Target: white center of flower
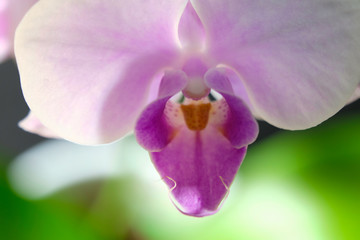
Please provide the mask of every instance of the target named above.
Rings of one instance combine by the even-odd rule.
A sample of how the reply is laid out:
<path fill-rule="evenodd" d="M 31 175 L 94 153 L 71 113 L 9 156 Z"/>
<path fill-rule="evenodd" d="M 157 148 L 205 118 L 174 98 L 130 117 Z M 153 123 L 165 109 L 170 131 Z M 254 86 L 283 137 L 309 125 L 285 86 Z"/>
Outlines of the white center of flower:
<path fill-rule="evenodd" d="M 210 90 L 205 84 L 203 78 L 199 77 L 193 77 L 191 78 L 190 78 L 188 83 L 184 90 L 183 89 L 183 94 L 187 97 L 192 99 L 197 100 L 207 96 L 209 94 Z"/>

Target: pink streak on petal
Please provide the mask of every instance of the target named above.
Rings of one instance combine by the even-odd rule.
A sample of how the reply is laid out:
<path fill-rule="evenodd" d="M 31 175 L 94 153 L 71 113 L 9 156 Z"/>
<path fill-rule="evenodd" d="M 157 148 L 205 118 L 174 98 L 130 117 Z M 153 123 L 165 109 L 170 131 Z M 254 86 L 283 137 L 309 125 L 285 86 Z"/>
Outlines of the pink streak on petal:
<path fill-rule="evenodd" d="M 160 175 L 171 190 L 171 194 L 174 199 L 174 204 L 185 214 L 198 217 L 206 216 L 216 213 L 219 209 L 220 205 L 227 193 L 228 189 L 234 178 L 246 153 L 246 147 L 239 149 L 235 149 L 221 133 L 215 128 L 209 126 L 206 130 L 198 132 L 183 128 L 171 142 L 160 152 L 154 152 L 150 153 L 152 160 Z M 176 184 L 175 189 L 174 187 L 174 181 Z"/>
<path fill-rule="evenodd" d="M 59 138 L 58 136 L 49 129 L 44 126 L 34 114 L 30 111 L 26 118 L 25 118 L 18 123 L 19 127 L 26 131 L 36 134 L 37 134 L 43 137 L 50 138 Z"/>
<path fill-rule="evenodd" d="M 195 50 L 201 50 L 204 48 L 205 40 L 205 32 L 202 24 L 190 1 L 189 1 L 181 17 L 178 28 L 179 39 L 182 47 L 186 50 L 194 51 Z"/>
<path fill-rule="evenodd" d="M 151 83 L 154 78 L 166 68 L 173 65 L 179 58 L 176 26 L 188 1 L 182 0 L 167 1 L 163 0 L 137 1 L 66 0 L 62 1 L 48 0 L 41 1 L 32 8 L 18 28 L 15 45 L 23 92 L 30 109 L 36 114 L 44 125 L 65 139 L 82 144 L 95 144 L 111 142 L 122 137 L 134 127 L 136 119 L 147 102 Z"/>
<path fill-rule="evenodd" d="M 252 105 L 263 119 L 276 126 L 289 129 L 301 129 L 311 127 L 320 123 L 334 114 L 345 105 L 358 84 L 360 76 L 360 69 L 358 65 L 360 61 L 360 1 L 356 0 L 343 1 L 339 0 L 305 0 L 299 1 L 271 0 L 267 1 L 257 0 L 225 0 L 221 1 L 213 0 L 202 1 L 198 0 L 191 1 L 203 24 L 206 32 L 208 54 L 215 58 L 218 62 L 234 68 L 244 81 Z"/>
<path fill-rule="evenodd" d="M 171 139 L 170 139 L 172 130 L 166 121 L 166 117 L 164 115 L 164 111 L 167 101 L 175 94 L 180 91 L 186 86 L 187 82 L 187 78 L 185 73 L 181 71 L 173 71 L 165 73 L 165 74 L 160 84 L 159 95 L 159 99 L 148 105 L 142 113 L 137 121 L 135 128 L 135 135 L 138 142 L 144 148 L 149 151 L 159 151 L 165 147 Z"/>

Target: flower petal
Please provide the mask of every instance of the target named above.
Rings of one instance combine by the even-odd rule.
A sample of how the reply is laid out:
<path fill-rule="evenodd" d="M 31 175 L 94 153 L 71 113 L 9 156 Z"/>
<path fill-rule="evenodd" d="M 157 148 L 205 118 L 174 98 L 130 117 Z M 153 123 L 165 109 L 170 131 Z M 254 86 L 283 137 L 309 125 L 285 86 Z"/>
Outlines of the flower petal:
<path fill-rule="evenodd" d="M 41 1 L 32 8 L 19 26 L 15 41 L 16 54 L 24 96 L 30 108 L 43 124 L 60 136 L 71 141 L 84 144 L 93 144 L 111 142 L 123 136 L 132 128 L 138 115 L 147 102 L 148 89 L 154 76 L 178 59 L 178 50 L 176 26 L 186 5 L 186 0 L 165 1 L 165 0 L 135 1 L 67 0 L 62 1 L 48 0 Z"/>
<path fill-rule="evenodd" d="M 180 130 L 175 138 L 160 152 L 154 152 L 150 153 L 152 160 L 160 175 L 171 190 L 171 194 L 174 198 L 174 204 L 185 214 L 199 217 L 213 214 L 217 212 L 221 203 L 228 192 L 228 188 L 232 182 L 246 153 L 246 147 L 238 149 L 234 148 L 224 136 L 215 127 L 209 126 L 203 131 L 192 131 L 185 127 Z"/>
<path fill-rule="evenodd" d="M 263 119 L 276 126 L 289 129 L 302 129 L 316 125 L 330 117 L 346 104 L 359 82 L 360 72 L 358 65 L 360 61 L 360 2 L 356 0 L 343 1 L 313 0 L 294 1 L 276 0 L 263 1 L 259 0 L 226 0 L 222 1 L 210 0 L 203 1 L 197 0 L 191 1 L 203 24 L 207 35 L 207 52 L 220 63 L 234 68 L 243 80 L 253 106 Z"/>
<path fill-rule="evenodd" d="M 359 99 L 360 97 L 360 83 L 359 86 L 358 86 L 353 94 L 349 100 L 348 103 L 349 104 Z"/>
<path fill-rule="evenodd" d="M 253 116 L 258 119 L 261 119 L 259 115 L 260 114 L 257 114 L 255 109 L 252 105 L 247 91 L 245 86 L 243 82 L 239 77 L 237 73 L 233 70 L 225 67 L 218 67 L 217 69 L 222 72 L 227 77 L 231 84 L 233 90 L 233 94 L 241 99 L 251 111 Z"/>
<path fill-rule="evenodd" d="M 253 142 L 257 136 L 258 126 L 250 111 L 240 99 L 232 95 L 232 90 L 230 82 L 221 72 L 215 69 L 211 69 L 205 75 L 205 81 L 207 85 L 222 94 L 224 98 L 211 103 L 207 123 L 201 130 L 195 130 L 187 125 L 186 114 L 182 112 L 182 107 L 187 106 L 172 102 L 169 98 L 187 84 L 186 78 L 180 70 L 177 74 L 165 75 L 160 86 L 160 97 L 143 111 L 136 125 L 135 134 L 139 143 L 149 151 L 153 162 L 160 175 L 171 190 L 174 203 L 184 214 L 199 217 L 214 214 L 225 197 L 245 154 L 247 145 Z M 195 124 L 199 123 L 199 119 L 194 118 Z"/>
<path fill-rule="evenodd" d="M 200 50 L 204 47 L 205 41 L 205 33 L 201 22 L 197 14 L 192 6 L 190 1 L 189 1 L 184 11 L 180 20 L 178 29 L 179 35 L 179 40 L 183 48 L 187 50 L 193 51 Z"/>
<path fill-rule="evenodd" d="M 0 2 L 0 61 L 2 61 L 8 57 L 11 48 L 10 45 L 9 34 L 9 30 L 8 9 L 8 5 L 6 1 L 2 1 L 4 2 Z"/>
<path fill-rule="evenodd" d="M 13 54 L 13 44 L 14 40 L 15 30 L 19 23 L 22 18 L 25 14 L 30 8 L 32 6 L 38 1 L 36 0 L 1 0 L 0 3 L 0 61 L 1 61 Z"/>
<path fill-rule="evenodd" d="M 229 111 L 227 120 L 224 127 L 224 134 L 228 139 L 234 147 L 239 148 L 246 146 L 252 143 L 256 140 L 259 130 L 258 125 L 248 108 L 242 100 L 237 97 L 233 95 L 233 91 L 231 83 L 227 77 L 227 76 L 223 74 L 221 70 L 215 69 L 210 69 L 205 75 L 205 81 L 207 86 L 219 92 L 224 98 L 226 102 L 227 107 Z"/>
<path fill-rule="evenodd" d="M 58 136 L 50 130 L 43 125 L 34 114 L 30 111 L 26 117 L 18 123 L 19 127 L 20 127 L 24 130 L 47 138 L 58 138 Z"/>
<path fill-rule="evenodd" d="M 173 95 L 180 91 L 186 86 L 187 82 L 187 77 L 185 73 L 179 70 L 180 71 L 169 72 L 165 73 L 160 85 L 159 92 L 159 98 L 148 106 L 146 108 L 141 114 L 137 121 L 135 129 L 135 133 L 138 143 L 142 146 L 149 151 L 159 151 L 167 145 L 169 141 L 170 130 L 163 113 L 167 102 Z"/>

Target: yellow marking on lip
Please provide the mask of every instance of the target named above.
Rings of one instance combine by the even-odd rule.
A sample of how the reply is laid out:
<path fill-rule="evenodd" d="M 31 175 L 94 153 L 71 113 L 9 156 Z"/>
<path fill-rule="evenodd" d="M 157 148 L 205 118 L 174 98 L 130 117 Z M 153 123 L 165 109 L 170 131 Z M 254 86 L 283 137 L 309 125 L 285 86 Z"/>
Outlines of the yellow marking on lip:
<path fill-rule="evenodd" d="M 209 113 L 211 108 L 211 103 L 203 103 L 201 104 L 197 104 L 181 105 L 181 109 L 184 115 L 184 117 L 187 127 L 191 130 L 197 131 L 205 129 L 207 125 L 209 117 Z"/>

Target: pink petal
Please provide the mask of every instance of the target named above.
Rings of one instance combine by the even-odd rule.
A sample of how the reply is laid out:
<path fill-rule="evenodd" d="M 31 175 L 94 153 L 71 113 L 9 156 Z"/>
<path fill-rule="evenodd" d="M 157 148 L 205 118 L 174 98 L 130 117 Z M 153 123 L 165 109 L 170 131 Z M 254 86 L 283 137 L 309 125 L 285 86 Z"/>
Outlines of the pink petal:
<path fill-rule="evenodd" d="M 171 130 L 167 123 L 164 115 L 163 114 L 167 101 L 175 94 L 180 91 L 186 86 L 187 82 L 187 77 L 185 73 L 181 71 L 175 71 L 166 73 L 161 82 L 159 90 L 159 98 L 148 106 L 142 113 L 137 121 L 135 129 L 135 133 L 138 143 L 143 147 L 149 151 L 159 151 L 165 147 L 170 141 Z"/>
<path fill-rule="evenodd" d="M 67 0 L 62 1 L 48 0 L 39 2 L 27 15 L 18 28 L 15 42 L 16 54 L 24 96 L 30 108 L 43 124 L 60 136 L 71 141 L 84 144 L 93 144 L 111 142 L 123 136 L 132 128 L 138 115 L 147 102 L 148 91 L 154 77 L 166 67 L 172 66 L 179 56 L 176 26 L 188 1 L 183 0 L 167 1 L 163 0 L 135 1 Z"/>
<path fill-rule="evenodd" d="M 345 105 L 359 83 L 360 71 L 358 64 L 360 60 L 360 1 L 356 0 L 343 1 L 337 0 L 330 2 L 326 0 L 279 1 L 271 0 L 267 1 L 255 0 L 208 0 L 204 1 L 193 0 L 191 1 L 203 24 L 207 35 L 207 50 L 209 55 L 215 58 L 217 62 L 234 68 L 242 79 L 247 90 L 252 105 L 256 111 L 263 119 L 276 126 L 289 129 L 302 129 L 316 125 L 330 117 Z"/>
<path fill-rule="evenodd" d="M 243 82 L 235 71 L 231 69 L 224 67 L 219 67 L 218 70 L 222 72 L 227 77 L 231 84 L 233 91 L 233 95 L 235 95 L 239 97 L 246 105 L 251 111 L 252 115 L 258 119 L 262 119 L 261 118 L 252 105 L 249 97 L 248 92 Z"/>
<path fill-rule="evenodd" d="M 256 140 L 259 130 L 258 125 L 248 108 L 242 100 L 237 97 L 233 95 L 233 91 L 231 83 L 225 74 L 221 70 L 215 69 L 210 69 L 205 75 L 205 81 L 207 86 L 217 91 L 224 97 L 229 113 L 225 114 L 228 115 L 228 119 L 224 126 L 224 134 L 228 139 L 234 147 L 239 148 L 246 146 L 252 143 Z"/>
<path fill-rule="evenodd" d="M 0 0 L 0 62 L 13 54 L 13 45 L 15 30 L 21 20 L 25 14 L 30 8 L 32 6 L 38 1 L 36 0 Z"/>
<path fill-rule="evenodd" d="M 205 131 L 192 131 L 187 128 L 182 128 L 175 138 L 169 143 L 163 151 L 150 153 L 152 160 L 160 175 L 171 190 L 171 194 L 174 198 L 175 203 L 179 209 L 185 214 L 199 217 L 213 214 L 217 212 L 222 201 L 228 192 L 228 188 L 232 182 L 246 153 L 246 147 L 238 149 L 234 148 L 229 142 L 217 129 L 209 126 Z"/>
<path fill-rule="evenodd" d="M 194 51 L 203 49 L 205 42 L 205 32 L 202 24 L 197 14 L 192 6 L 190 1 L 189 1 L 181 17 L 178 28 L 180 42 L 184 50 Z"/>
<path fill-rule="evenodd" d="M 0 1 L 0 61 L 2 61 L 8 57 L 11 48 L 10 45 L 11 45 L 9 39 L 9 30 L 8 11 L 8 5 L 7 1 Z"/>
<path fill-rule="evenodd" d="M 359 99 L 360 97 L 360 83 L 359 86 L 358 86 L 353 94 L 349 100 L 348 103 L 349 104 Z"/>
<path fill-rule="evenodd" d="M 160 175 L 168 186 L 174 199 L 175 204 L 183 214 L 200 217 L 213 214 L 218 211 L 220 205 L 225 197 L 245 154 L 247 145 L 254 141 L 258 133 L 258 126 L 251 113 L 242 101 L 231 94 L 232 90 L 230 82 L 218 69 L 210 69 L 205 76 L 206 85 L 221 93 L 225 97 L 211 104 L 208 121 L 205 129 L 193 131 L 188 128 L 179 104 L 169 100 L 170 96 L 183 88 L 188 83 L 179 70 L 177 74 L 165 75 L 160 86 L 160 97 L 143 111 L 136 124 L 135 135 L 140 144 L 149 151 L 153 162 Z"/>
<path fill-rule="evenodd" d="M 49 129 L 44 126 L 34 114 L 30 111 L 26 118 L 25 118 L 19 122 L 19 128 L 20 126 L 23 130 L 48 138 L 59 138 L 56 134 Z"/>
<path fill-rule="evenodd" d="M 219 210 L 221 203 L 227 194 L 246 152 L 246 147 L 237 148 L 230 142 L 217 123 L 217 119 L 212 119 L 204 130 L 200 131 L 193 131 L 188 129 L 184 124 L 183 119 L 175 119 L 180 116 L 176 109 L 179 104 L 168 101 L 164 114 L 159 111 L 158 108 L 164 109 L 163 99 L 159 99 L 147 107 L 142 114 L 135 130 L 135 134 L 139 143 L 149 151 L 154 165 L 162 178 L 169 187 L 174 203 L 179 210 L 185 214 L 198 217 L 214 214 Z M 157 127 L 160 121 L 154 121 L 155 115 L 159 115 L 162 119 L 161 123 L 165 130 Z M 225 100 L 221 100 L 219 103 L 223 108 L 227 107 Z M 217 105 L 216 111 L 220 112 L 219 105 Z M 150 116 L 150 110 L 156 110 Z M 152 128 L 148 126 L 152 124 L 156 125 Z M 231 116 L 228 120 L 234 120 Z M 244 127 L 239 124 L 239 128 Z"/>

